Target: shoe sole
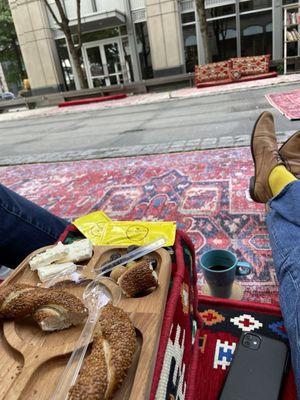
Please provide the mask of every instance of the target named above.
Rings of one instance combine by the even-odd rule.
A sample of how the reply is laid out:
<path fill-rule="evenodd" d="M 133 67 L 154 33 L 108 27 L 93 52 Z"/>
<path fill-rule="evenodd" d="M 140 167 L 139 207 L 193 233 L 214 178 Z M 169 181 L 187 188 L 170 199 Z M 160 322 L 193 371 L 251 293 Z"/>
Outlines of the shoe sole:
<path fill-rule="evenodd" d="M 253 145 L 254 133 L 256 129 L 258 123 L 264 114 L 264 112 L 257 120 L 252 130 L 251 141 L 250 148 L 251 146 L 251 152 L 254 163 L 255 170 L 254 174 L 255 175 L 250 178 L 249 189 L 250 197 L 251 197 L 253 201 L 260 203 L 264 203 L 255 196 L 255 186 L 256 168 L 256 163 L 253 151 Z"/>

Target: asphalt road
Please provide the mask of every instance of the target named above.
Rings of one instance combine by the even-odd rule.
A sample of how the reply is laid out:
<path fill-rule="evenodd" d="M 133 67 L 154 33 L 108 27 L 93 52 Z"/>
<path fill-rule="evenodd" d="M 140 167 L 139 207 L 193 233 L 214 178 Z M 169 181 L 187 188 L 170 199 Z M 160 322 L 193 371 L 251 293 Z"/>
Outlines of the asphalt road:
<path fill-rule="evenodd" d="M 300 121 L 290 121 L 271 107 L 264 97 L 265 93 L 279 91 L 286 91 L 298 88 L 297 84 L 280 86 L 276 88 L 265 88 L 243 92 L 229 93 L 210 96 L 193 98 L 104 110 L 88 110 L 78 113 L 44 116 L 1 122 L 0 129 L 1 144 L 0 149 L 0 159 L 19 157 L 25 155 L 32 158 L 41 154 L 61 153 L 63 158 L 63 154 L 67 152 L 71 153 L 113 147 L 120 148 L 141 145 L 168 144 L 180 141 L 188 141 L 206 138 L 237 137 L 243 135 L 250 135 L 254 123 L 259 114 L 264 110 L 274 111 L 277 132 L 290 132 L 300 129 Z"/>

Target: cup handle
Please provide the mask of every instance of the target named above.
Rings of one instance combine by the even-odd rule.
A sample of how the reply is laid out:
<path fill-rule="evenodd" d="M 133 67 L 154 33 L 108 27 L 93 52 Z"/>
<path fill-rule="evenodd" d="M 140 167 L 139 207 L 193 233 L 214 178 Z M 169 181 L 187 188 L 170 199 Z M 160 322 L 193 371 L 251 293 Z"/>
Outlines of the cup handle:
<path fill-rule="evenodd" d="M 248 262 L 238 262 L 237 264 L 236 275 L 241 276 L 245 276 L 251 273 L 253 268 L 252 267 Z"/>

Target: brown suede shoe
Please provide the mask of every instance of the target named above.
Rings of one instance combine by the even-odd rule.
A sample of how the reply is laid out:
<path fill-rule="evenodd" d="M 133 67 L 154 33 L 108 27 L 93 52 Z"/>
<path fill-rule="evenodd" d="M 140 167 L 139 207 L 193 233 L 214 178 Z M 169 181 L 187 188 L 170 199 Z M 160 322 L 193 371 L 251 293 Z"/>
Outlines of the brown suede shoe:
<path fill-rule="evenodd" d="M 292 135 L 279 149 L 279 153 L 286 166 L 288 170 L 298 178 L 300 178 L 300 131 L 298 131 Z"/>
<path fill-rule="evenodd" d="M 255 176 L 250 179 L 250 196 L 255 202 L 266 203 L 273 195 L 268 180 L 270 173 L 274 167 L 284 164 L 279 155 L 275 132 L 274 121 L 272 114 L 268 112 L 263 112 L 257 120 L 253 129 L 251 143 L 251 149 L 255 167 Z"/>

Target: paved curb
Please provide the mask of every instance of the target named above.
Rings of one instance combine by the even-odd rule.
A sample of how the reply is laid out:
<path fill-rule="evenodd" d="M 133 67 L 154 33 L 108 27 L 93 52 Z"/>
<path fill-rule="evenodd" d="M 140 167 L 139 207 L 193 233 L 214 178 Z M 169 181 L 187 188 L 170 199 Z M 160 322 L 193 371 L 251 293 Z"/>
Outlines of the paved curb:
<path fill-rule="evenodd" d="M 0 122 L 10 121 L 24 119 L 34 119 L 42 117 L 48 117 L 60 115 L 78 113 L 88 111 L 97 111 L 104 110 L 159 103 L 171 101 L 200 98 L 211 96 L 248 91 L 270 88 L 271 91 L 273 87 L 294 85 L 300 82 L 300 74 L 292 74 L 294 75 L 280 76 L 277 78 L 271 78 L 264 80 L 260 80 L 242 83 L 243 85 L 238 83 L 202 89 L 192 88 L 185 88 L 172 91 L 152 93 L 144 95 L 139 95 L 129 96 L 125 99 L 121 100 L 116 100 L 106 103 L 92 103 L 85 106 L 67 107 L 60 109 L 57 107 L 48 107 L 31 110 L 23 110 L 0 114 Z"/>
<path fill-rule="evenodd" d="M 183 141 L 178 141 L 170 143 L 156 144 L 140 145 L 124 147 L 116 147 L 97 149 L 90 149 L 79 151 L 58 152 L 15 156 L 4 158 L 0 158 L 0 166 L 9 166 L 23 164 L 27 164 L 59 162 L 99 159 L 103 159 L 149 155 L 184 152 L 199 150 L 208 150 L 224 148 L 241 147 L 250 145 L 251 135 L 241 135 L 239 136 L 227 136 L 216 138 L 206 138 Z M 278 141 L 283 142 L 290 137 L 293 131 L 277 132 Z"/>

